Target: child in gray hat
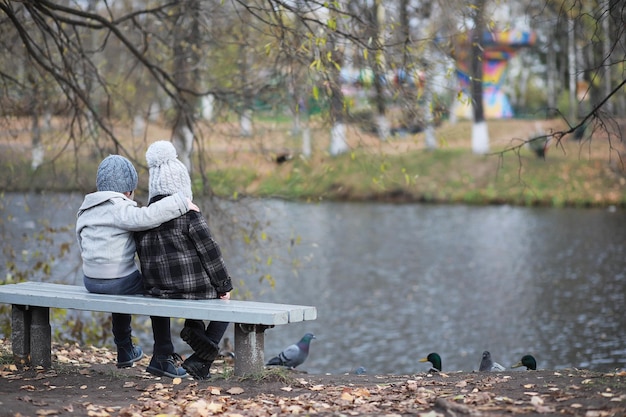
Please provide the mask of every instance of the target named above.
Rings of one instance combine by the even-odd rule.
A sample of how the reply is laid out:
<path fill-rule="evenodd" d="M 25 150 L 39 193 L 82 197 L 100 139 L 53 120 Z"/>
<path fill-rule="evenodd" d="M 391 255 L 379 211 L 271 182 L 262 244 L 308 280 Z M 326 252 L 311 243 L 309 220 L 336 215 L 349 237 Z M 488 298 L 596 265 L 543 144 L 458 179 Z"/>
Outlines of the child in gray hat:
<path fill-rule="evenodd" d="M 134 200 L 134 192 L 137 187 L 138 179 L 137 172 L 129 160 L 119 155 L 110 155 L 101 162 L 98 168 L 96 181 L 97 191 L 86 195 L 77 214 L 76 233 L 83 263 L 84 283 L 87 290 L 94 293 L 115 294 L 144 294 L 143 279 L 135 260 L 136 251 L 133 233 L 139 231 L 153 228 L 167 221 L 180 216 L 191 210 L 199 211 L 198 207 L 188 197 L 181 193 L 176 193 L 157 204 L 140 208 Z M 112 313 L 112 330 L 117 350 L 117 368 L 131 367 L 144 356 L 141 348 L 133 345 L 131 338 L 131 316 L 127 314 Z M 183 376 L 187 373 L 180 367 L 173 367 L 165 374 L 170 377 Z M 162 321 L 170 318 L 151 317 L 153 326 L 160 326 Z"/>

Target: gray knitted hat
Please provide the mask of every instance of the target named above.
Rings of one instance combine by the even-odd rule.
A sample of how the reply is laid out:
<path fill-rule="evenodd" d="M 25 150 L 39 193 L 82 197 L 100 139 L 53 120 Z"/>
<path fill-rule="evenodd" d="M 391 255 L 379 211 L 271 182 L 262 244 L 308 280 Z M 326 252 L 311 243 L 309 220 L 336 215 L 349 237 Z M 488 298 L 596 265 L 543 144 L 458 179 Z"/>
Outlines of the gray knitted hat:
<path fill-rule="evenodd" d="M 110 155 L 103 160 L 100 164 L 97 171 L 96 185 L 98 191 L 113 191 L 121 193 L 130 192 L 134 191 L 137 187 L 138 181 L 138 176 L 134 166 L 127 158 L 119 155 Z"/>
<path fill-rule="evenodd" d="M 149 169 L 149 200 L 156 196 L 163 195 L 171 195 L 180 192 L 190 199 L 193 199 L 190 176 L 186 166 L 178 160 L 176 150 L 172 143 L 168 141 L 157 141 L 150 145 L 146 153 L 146 159 Z"/>

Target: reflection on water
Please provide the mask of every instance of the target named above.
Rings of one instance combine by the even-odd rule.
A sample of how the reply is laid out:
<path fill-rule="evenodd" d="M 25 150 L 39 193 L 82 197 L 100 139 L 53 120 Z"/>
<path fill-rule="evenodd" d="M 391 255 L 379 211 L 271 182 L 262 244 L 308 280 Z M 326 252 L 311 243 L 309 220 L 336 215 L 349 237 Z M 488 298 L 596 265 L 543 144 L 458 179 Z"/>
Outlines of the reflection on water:
<path fill-rule="evenodd" d="M 490 350 L 495 360 L 507 367 L 528 352 L 537 357 L 540 368 L 581 367 L 595 369 L 611 369 L 626 366 L 626 317 L 623 313 L 626 295 L 626 212 L 619 210 L 589 210 L 536 208 L 334 203 L 310 204 L 262 201 L 245 208 L 255 214 L 271 239 L 272 247 L 264 256 L 274 259 L 262 270 L 249 267 L 250 247 L 234 241 L 224 253 L 235 282 L 242 279 L 258 300 L 311 305 L 318 307 L 318 320 L 275 328 L 266 331 L 266 357 L 270 357 L 309 331 L 316 334 L 308 361 L 301 367 L 311 373 L 340 373 L 363 366 L 371 373 L 410 373 L 428 370 L 428 364 L 416 362 L 433 350 L 442 354 L 444 370 L 477 370 L 482 350 Z M 31 202 L 31 214 L 17 212 L 15 221 L 2 223 L 3 232 L 19 235 L 27 222 L 36 222 L 52 210 L 35 207 L 48 201 Z M 69 202 L 67 210 L 54 210 L 56 224 L 71 223 L 81 196 L 65 196 L 60 200 Z M 74 264 L 65 274 L 72 283 L 81 284 Z M 274 290 L 258 278 L 269 272 L 276 281 Z M 143 341 L 150 352 L 150 335 Z M 237 206 L 228 209 L 237 214 Z"/>

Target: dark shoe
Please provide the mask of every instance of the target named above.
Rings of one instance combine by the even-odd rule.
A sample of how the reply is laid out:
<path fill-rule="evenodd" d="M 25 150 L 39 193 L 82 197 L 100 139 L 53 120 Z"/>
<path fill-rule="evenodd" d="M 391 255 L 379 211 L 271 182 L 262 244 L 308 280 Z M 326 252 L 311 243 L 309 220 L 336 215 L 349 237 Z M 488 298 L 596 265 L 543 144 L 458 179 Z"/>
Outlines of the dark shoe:
<path fill-rule="evenodd" d="M 194 353 L 188 358 L 183 362 L 182 367 L 196 380 L 203 380 L 210 379 L 210 367 L 212 362 L 201 359 L 198 355 Z"/>
<path fill-rule="evenodd" d="M 181 338 L 193 349 L 195 355 L 204 360 L 212 363 L 217 357 L 219 352 L 219 348 L 216 343 L 215 343 L 206 336 L 203 329 L 202 330 L 197 327 L 193 327 L 185 326 L 180 333 Z"/>
<path fill-rule="evenodd" d="M 143 356 L 143 352 L 141 348 L 137 346 L 133 346 L 132 343 L 128 345 L 121 345 L 117 347 L 117 368 L 124 368 L 133 366 L 134 363 L 140 360 Z"/>
<path fill-rule="evenodd" d="M 182 359 L 178 354 L 175 353 L 171 355 L 154 355 L 151 360 L 149 365 L 146 369 L 148 372 L 156 376 L 166 376 L 172 378 L 181 377 L 186 377 L 187 375 L 186 371 L 181 367 L 179 365 Z"/>

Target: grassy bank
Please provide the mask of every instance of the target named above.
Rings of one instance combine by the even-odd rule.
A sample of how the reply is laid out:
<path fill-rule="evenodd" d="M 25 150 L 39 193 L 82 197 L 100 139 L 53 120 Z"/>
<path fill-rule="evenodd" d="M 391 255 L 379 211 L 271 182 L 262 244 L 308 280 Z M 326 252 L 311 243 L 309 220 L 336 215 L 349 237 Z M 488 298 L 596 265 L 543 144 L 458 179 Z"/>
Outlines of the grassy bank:
<path fill-rule="evenodd" d="M 471 152 L 471 123 L 442 124 L 436 131 L 439 147 L 434 150 L 425 150 L 423 134 L 394 137 L 384 142 L 355 128 L 350 128 L 348 138 L 349 152 L 338 156 L 328 155 L 328 129 L 312 128 L 312 152 L 309 158 L 301 157 L 300 137 L 289 135 L 289 125 L 257 124 L 257 137 L 244 139 L 233 134 L 234 126 L 213 126 L 202 138 L 205 174 L 215 194 L 228 198 L 247 196 L 270 197 L 307 201 L 329 200 L 495 204 L 590 207 L 595 206 L 626 206 L 626 172 L 621 156 L 626 155 L 624 143 L 615 132 L 590 128 L 582 141 L 566 139 L 552 142 L 544 159 L 538 157 L 527 147 L 505 151 L 531 136 L 540 128 L 555 131 L 565 127 L 561 121 L 500 120 L 489 122 L 491 154 L 478 156 Z M 7 191 L 92 191 L 99 157 L 77 157 L 62 152 L 52 163 L 47 163 L 33 171 L 30 166 L 30 153 L 27 146 L 3 146 L 5 150 L 0 158 L 0 164 L 6 175 L 0 181 L 0 187 Z M 144 161 L 143 154 L 151 139 L 128 144 L 128 149 L 134 149 L 138 167 Z M 159 139 L 167 136 L 167 130 L 155 128 L 145 136 Z M 146 191 L 148 173 L 140 166 L 140 189 Z M 283 163 L 276 163 L 276 156 L 287 154 L 294 157 Z M 193 173 L 198 192 L 202 187 L 199 173 Z"/>

